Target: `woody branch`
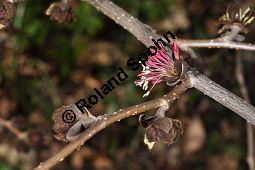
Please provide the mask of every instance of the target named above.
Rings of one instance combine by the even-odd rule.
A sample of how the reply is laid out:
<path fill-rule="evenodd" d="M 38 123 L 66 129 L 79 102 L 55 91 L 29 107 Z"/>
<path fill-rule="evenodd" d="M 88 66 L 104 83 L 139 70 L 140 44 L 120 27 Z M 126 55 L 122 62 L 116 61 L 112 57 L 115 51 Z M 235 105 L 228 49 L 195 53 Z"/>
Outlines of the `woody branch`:
<path fill-rule="evenodd" d="M 148 47 L 151 45 L 151 39 L 158 39 L 160 36 L 156 34 L 156 30 L 153 29 L 149 26 L 143 23 L 137 19 L 132 16 L 124 10 L 112 2 L 108 0 L 80 0 L 86 2 L 90 4 L 103 13 L 132 34 L 141 42 Z M 248 50 L 255 51 L 255 45 L 250 43 L 245 43 L 229 41 L 226 41 L 222 38 L 217 38 L 213 39 L 196 39 L 198 40 L 181 39 L 177 40 L 179 46 L 184 49 L 189 48 L 226 48 L 244 50 Z"/>
<path fill-rule="evenodd" d="M 255 108 L 240 98 L 211 80 L 205 76 L 199 73 L 195 70 L 189 67 L 189 70 L 183 83 L 177 86 L 168 94 L 164 97 L 159 99 L 155 99 L 150 101 L 123 109 L 108 115 L 101 116 L 101 119 L 92 125 L 76 139 L 66 146 L 58 153 L 41 164 L 34 169 L 48 169 L 52 167 L 71 153 L 76 149 L 81 146 L 89 139 L 98 132 L 111 124 L 124 118 L 144 112 L 148 110 L 155 109 L 163 105 L 167 102 L 171 103 L 175 101 L 187 88 L 194 87 L 201 91 L 207 95 L 235 112 L 248 121 L 255 125 Z M 125 29 L 132 33 L 137 39 L 147 46 L 147 47 L 151 45 L 151 39 L 157 39 L 161 37 L 155 33 L 157 32 L 147 25 L 144 24 L 110 1 L 106 0 L 84 0 L 92 5 L 119 24 Z"/>
<path fill-rule="evenodd" d="M 112 124 L 125 118 L 126 118 L 137 115 L 146 111 L 155 109 L 161 106 L 165 105 L 169 103 L 171 104 L 188 89 L 192 87 L 192 85 L 188 78 L 183 82 L 183 83 L 175 87 L 173 90 L 163 97 L 132 106 L 129 107 L 124 109 L 121 109 L 115 112 L 114 113 L 101 115 L 100 118 L 97 118 L 97 121 L 93 124 L 85 131 L 78 137 L 63 148 L 62 147 L 61 151 L 44 162 L 40 163 L 34 170 L 48 169 L 54 166 L 59 162 L 61 161 L 75 150 L 80 147 L 88 140 L 94 136 L 94 135 L 108 126 Z"/>
<path fill-rule="evenodd" d="M 247 102 L 251 103 L 250 97 L 249 96 L 248 91 L 245 80 L 244 75 L 242 60 L 240 52 L 238 52 L 236 58 L 236 63 L 235 70 L 236 78 L 240 88 L 240 91 L 243 97 Z M 247 148 L 247 151 L 246 160 L 248 164 L 250 170 L 254 170 L 255 167 L 254 162 L 254 140 L 253 125 L 247 122 L 246 123 Z"/>
<path fill-rule="evenodd" d="M 190 71 L 189 72 L 191 80 L 193 83 L 193 87 L 201 91 L 205 94 L 217 101 L 223 105 L 236 113 L 248 121 L 255 125 L 255 108 L 251 105 L 239 97 L 222 87 L 205 76 L 199 73 L 195 69 L 188 67 Z M 157 32 L 149 26 L 143 23 L 112 2 L 108 0 L 81 0 L 87 2 L 106 15 L 134 35 L 141 42 L 148 47 L 151 45 L 153 45 L 151 39 L 157 39 L 161 37 L 155 33 Z M 230 42 L 233 38 L 238 32 L 238 28 L 235 27 L 228 37 L 217 38 L 223 42 Z"/>

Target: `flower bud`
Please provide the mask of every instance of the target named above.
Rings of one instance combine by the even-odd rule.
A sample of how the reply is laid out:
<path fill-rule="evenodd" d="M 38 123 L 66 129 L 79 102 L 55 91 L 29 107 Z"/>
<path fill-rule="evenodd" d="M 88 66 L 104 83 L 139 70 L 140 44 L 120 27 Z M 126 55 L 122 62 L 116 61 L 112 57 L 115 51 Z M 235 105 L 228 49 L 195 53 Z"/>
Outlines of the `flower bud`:
<path fill-rule="evenodd" d="M 59 1 L 59 2 L 52 3 L 48 9 L 46 11 L 46 15 L 50 16 L 50 19 L 57 22 L 61 23 L 65 22 L 66 23 L 72 23 L 74 20 L 74 15 L 75 15 L 73 10 L 71 4 L 68 2 Z"/>
<path fill-rule="evenodd" d="M 11 1 L 5 0 L 0 0 L 0 29 L 1 29 L 5 28 L 9 26 L 15 13 L 16 8 L 16 4 L 14 3 L 9 2 Z"/>

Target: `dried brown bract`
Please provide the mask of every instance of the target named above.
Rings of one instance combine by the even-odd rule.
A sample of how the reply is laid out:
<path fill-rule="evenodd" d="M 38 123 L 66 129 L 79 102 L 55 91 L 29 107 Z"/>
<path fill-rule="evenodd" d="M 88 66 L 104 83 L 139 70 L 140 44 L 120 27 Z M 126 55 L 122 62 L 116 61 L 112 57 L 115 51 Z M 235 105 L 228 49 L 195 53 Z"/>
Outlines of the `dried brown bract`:
<path fill-rule="evenodd" d="M 231 26 L 234 24 L 237 24 L 242 30 L 242 32 L 247 33 L 248 31 L 248 26 L 253 22 L 254 18 L 254 12 L 253 12 L 251 7 L 245 8 L 247 9 L 243 9 L 237 4 L 230 4 L 227 9 L 226 13 L 221 17 L 218 19 L 221 29 L 220 27 L 219 34 L 221 34 L 231 30 Z"/>
<path fill-rule="evenodd" d="M 50 16 L 50 19 L 57 22 L 61 23 L 65 22 L 66 23 L 72 23 L 74 20 L 75 15 L 72 7 L 70 2 L 66 2 L 60 1 L 58 2 L 52 3 L 48 9 L 45 11 L 46 15 Z"/>
<path fill-rule="evenodd" d="M 88 128 L 96 121 L 96 117 L 94 116 L 86 109 L 86 113 L 82 113 L 76 106 L 75 104 L 71 104 L 67 106 L 63 106 L 55 111 L 52 116 L 53 124 L 53 129 L 55 133 L 55 138 L 61 141 L 63 141 L 68 142 L 73 140 L 77 137 L 84 131 Z"/>
<path fill-rule="evenodd" d="M 66 135 L 68 131 L 78 120 L 75 120 L 71 123 L 67 123 L 63 118 L 63 112 L 64 114 L 66 110 L 72 109 L 71 106 L 62 106 L 54 112 L 52 116 L 53 124 L 53 130 L 55 133 L 54 137 L 58 140 L 67 142 L 70 141 L 66 139 Z"/>
<path fill-rule="evenodd" d="M 183 132 L 182 126 L 180 121 L 178 120 L 165 117 L 155 117 L 157 116 L 147 118 L 146 120 L 144 117 L 144 115 L 141 115 L 140 118 L 140 122 L 145 128 L 145 137 L 144 141 L 146 145 L 147 144 L 150 150 L 152 148 L 155 142 L 160 141 L 161 141 L 167 144 L 171 144 L 176 142 L 182 134 Z"/>
<path fill-rule="evenodd" d="M 15 13 L 16 8 L 16 4 L 11 2 L 12 1 L 4 0 L 0 0 L 0 29 L 2 29 L 9 26 Z"/>

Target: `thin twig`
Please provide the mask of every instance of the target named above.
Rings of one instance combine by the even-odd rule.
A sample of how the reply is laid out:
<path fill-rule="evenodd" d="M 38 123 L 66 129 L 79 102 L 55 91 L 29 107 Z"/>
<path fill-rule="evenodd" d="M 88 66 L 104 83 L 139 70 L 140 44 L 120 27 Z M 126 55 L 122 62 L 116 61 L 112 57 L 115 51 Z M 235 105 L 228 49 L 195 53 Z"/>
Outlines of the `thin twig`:
<path fill-rule="evenodd" d="M 98 132 L 113 123 L 119 120 L 144 112 L 148 110 L 155 109 L 159 107 L 166 102 L 174 102 L 186 89 L 191 87 L 192 85 L 199 90 L 211 97 L 225 106 L 229 108 L 255 125 L 255 108 L 243 100 L 227 90 L 222 87 L 205 76 L 194 71 L 190 71 L 186 80 L 181 84 L 176 86 L 169 94 L 162 98 L 153 100 L 127 108 L 111 114 L 100 116 L 101 119 L 92 125 L 76 139 L 66 146 L 58 153 L 34 169 L 48 169 L 52 167 L 60 161 L 70 154 L 76 149 L 80 147 L 89 139 Z M 108 0 L 82 0 L 89 3 L 95 7 L 131 33 L 140 41 L 148 47 L 151 45 L 153 45 L 151 39 L 156 39 L 160 38 L 150 26 L 144 24 L 140 21 L 129 14 L 121 8 Z"/>
<path fill-rule="evenodd" d="M 238 114 L 249 122 L 255 125 L 255 108 L 251 105 L 239 97 L 222 87 L 205 76 L 200 74 L 196 71 L 190 68 L 192 74 L 190 74 L 193 79 L 194 87 L 208 95 L 210 97 L 217 101 Z M 161 37 L 156 34 L 154 30 L 149 26 L 143 23 L 129 14 L 121 8 L 112 2 L 108 0 L 82 0 L 89 3 L 120 25 L 126 29 L 136 37 L 140 41 L 147 46 L 153 45 L 151 39 L 155 39 Z M 221 41 L 224 41 L 228 42 L 233 39 L 238 32 L 238 29 L 235 29 L 228 38 L 217 38 Z"/>
<path fill-rule="evenodd" d="M 254 140 L 253 125 L 247 122 L 246 121 L 247 143 L 247 155 L 246 159 L 249 167 L 249 170 L 254 170 Z M 242 60 L 240 54 L 239 56 L 239 52 L 236 57 L 236 76 L 240 89 L 240 91 L 244 99 L 250 103 L 250 97 L 249 97 L 247 88 L 244 77 Z"/>
<path fill-rule="evenodd" d="M 144 112 L 150 110 L 155 109 L 163 105 L 168 102 L 168 103 L 172 103 L 191 86 L 190 82 L 188 80 L 175 87 L 173 90 L 163 97 L 132 106 L 124 109 L 121 109 L 116 112 L 109 114 L 105 114 L 99 117 L 95 123 L 89 127 L 89 128 L 73 141 L 69 144 L 62 148 L 60 152 L 59 152 L 55 155 L 44 162 L 40 163 L 35 169 L 35 170 L 48 169 L 52 167 L 61 161 L 75 150 L 80 147 L 88 140 L 94 136 L 94 135 L 108 126 L 112 124 L 125 118 L 127 118 Z"/>
<path fill-rule="evenodd" d="M 157 39 L 161 37 L 155 33 L 157 32 L 149 26 L 143 23 L 129 14 L 124 10 L 112 2 L 108 0 L 81 0 L 89 3 L 114 21 L 132 34 L 140 41 L 145 45 L 148 47 L 151 45 L 153 45 L 151 39 Z M 184 49 L 193 48 L 226 48 L 244 50 L 248 50 L 255 51 L 255 45 L 250 43 L 244 43 L 229 41 L 225 41 L 224 42 L 222 38 L 216 38 L 216 39 L 194 40 L 179 39 L 177 42 L 180 47 Z"/>
<path fill-rule="evenodd" d="M 27 132 L 22 132 L 13 126 L 12 122 L 4 119 L 2 118 L 0 118 L 0 126 L 2 126 L 6 128 L 7 129 L 12 133 L 20 140 L 26 142 L 28 142 L 28 136 Z"/>
<path fill-rule="evenodd" d="M 108 0 L 81 0 L 89 3 L 114 21 L 132 34 L 140 41 L 145 45 L 148 47 L 151 45 L 153 45 L 151 39 L 157 39 L 161 37 L 155 33 L 157 32 L 149 26 L 143 23 L 129 14 L 124 10 L 110 1 Z M 194 40 L 178 39 L 177 42 L 180 47 L 184 49 L 193 48 L 226 48 L 242 50 L 248 50 L 255 51 L 255 45 L 250 43 L 244 43 L 229 41 L 225 41 L 224 42 L 222 38 L 216 38 L 216 39 Z"/>
<path fill-rule="evenodd" d="M 250 43 L 246 44 L 248 43 L 234 42 L 234 41 L 238 34 L 240 33 L 241 29 L 238 25 L 234 25 L 231 27 L 231 31 L 226 34 L 225 36 L 213 39 L 197 40 L 190 40 L 180 39 L 178 40 L 178 44 L 184 49 L 188 47 L 189 48 L 227 48 L 239 50 L 246 50 L 255 51 L 255 45 Z"/>
<path fill-rule="evenodd" d="M 232 42 L 233 41 L 228 42 L 222 41 L 218 39 L 214 39 L 198 40 L 191 40 L 179 39 L 178 42 L 179 45 L 184 48 L 186 47 L 195 48 L 227 48 L 239 50 L 244 50 L 255 51 L 255 45 L 250 43 Z"/>
<path fill-rule="evenodd" d="M 234 25 L 232 26 L 231 27 L 231 31 L 227 32 L 224 36 L 217 38 L 213 40 L 210 40 L 212 44 L 212 42 L 217 42 L 232 43 L 241 31 L 241 29 L 238 25 Z M 200 57 L 198 57 L 194 51 L 189 45 L 190 44 L 186 44 L 182 42 L 187 40 L 179 39 L 178 42 L 178 44 L 182 50 L 189 54 L 190 54 L 190 56 L 194 59 L 199 60 L 201 61 Z M 193 40 L 196 41 L 198 40 Z M 192 39 L 191 41 L 193 41 Z M 211 48 L 210 46 L 209 48 Z"/>
<path fill-rule="evenodd" d="M 250 43 L 246 44 L 248 43 L 234 42 L 234 41 L 238 34 L 240 33 L 241 29 L 238 25 L 234 25 L 231 27 L 231 31 L 225 35 L 225 36 L 213 39 L 197 40 L 188 40 L 180 39 L 178 40 L 178 44 L 184 49 L 186 48 L 184 47 L 193 48 L 227 48 L 239 50 L 246 50 L 255 51 L 255 45 Z"/>

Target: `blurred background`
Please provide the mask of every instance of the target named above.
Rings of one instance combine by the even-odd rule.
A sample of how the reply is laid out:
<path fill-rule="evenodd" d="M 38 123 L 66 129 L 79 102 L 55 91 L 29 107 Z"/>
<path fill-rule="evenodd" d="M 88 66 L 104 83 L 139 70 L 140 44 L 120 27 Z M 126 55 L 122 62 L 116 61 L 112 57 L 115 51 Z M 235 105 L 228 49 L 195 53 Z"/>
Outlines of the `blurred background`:
<path fill-rule="evenodd" d="M 93 88 L 99 88 L 110 78 L 116 75 L 119 66 L 126 69 L 126 62 L 131 56 L 135 57 L 147 48 L 114 22 L 86 3 L 75 3 L 76 21 L 71 24 L 59 24 L 52 21 L 45 15 L 45 11 L 52 2 L 48 0 L 37 0 L 19 3 L 11 27 L 0 32 L 0 117 L 11 122 L 17 129 L 28 134 L 30 144 L 18 139 L 15 135 L 0 125 L 0 170 L 30 169 L 56 153 L 66 144 L 56 140 L 53 136 L 51 116 L 55 109 L 65 104 L 73 103 L 94 93 Z M 245 121 L 236 114 L 196 90 L 192 89 L 186 92 L 168 111 L 167 116 L 181 120 L 184 128 L 184 134 L 177 143 L 169 146 L 159 143 L 150 152 L 143 143 L 144 129 L 139 125 L 137 115 L 112 125 L 95 136 L 83 146 L 54 167 L 54 169 L 97 170 L 130 169 L 134 170 L 189 169 L 223 170 L 234 169 L 247 169 L 246 158 L 246 140 Z M 217 37 L 217 19 L 224 14 L 228 3 L 233 1 L 214 0 L 113 0 L 119 5 L 146 24 L 150 25 L 161 34 L 171 30 L 178 38 L 196 39 Z M 192 60 L 196 66 L 213 80 L 234 93 L 241 96 L 235 74 L 237 54 L 241 56 L 244 69 L 244 75 L 251 101 L 255 104 L 255 93 L 254 89 L 255 81 L 255 58 L 254 53 L 247 51 L 239 51 L 227 49 L 194 49 L 199 56 L 199 60 Z M 95 106 L 90 112 L 96 116 L 106 113 L 110 113 L 122 108 L 151 99 L 162 96 L 172 89 L 164 84 L 157 85 L 148 98 L 142 98 L 143 91 L 134 85 L 136 78 L 136 72 L 130 71 L 129 78 Z M 247 36 L 246 42 L 254 43 L 255 30 L 253 24 Z M 255 2 L 247 1 L 240 1 L 243 6 Z M 147 113 L 152 114 L 156 111 Z"/>

